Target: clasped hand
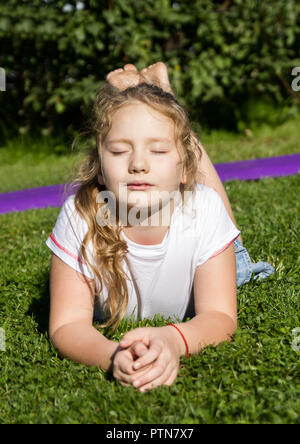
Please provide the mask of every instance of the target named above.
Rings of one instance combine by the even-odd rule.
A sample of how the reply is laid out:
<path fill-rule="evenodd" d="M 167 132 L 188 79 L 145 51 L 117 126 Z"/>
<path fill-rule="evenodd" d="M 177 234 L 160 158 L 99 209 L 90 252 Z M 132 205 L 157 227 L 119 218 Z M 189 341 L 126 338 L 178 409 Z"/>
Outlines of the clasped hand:
<path fill-rule="evenodd" d="M 178 340 L 169 327 L 144 327 L 135 329 L 125 334 L 119 344 L 120 350 L 116 352 L 113 361 L 113 375 L 122 385 L 127 386 L 132 385 L 137 388 L 142 392 L 162 385 L 166 385 L 170 386 L 175 380 L 177 376 L 179 368 L 180 350 Z"/>

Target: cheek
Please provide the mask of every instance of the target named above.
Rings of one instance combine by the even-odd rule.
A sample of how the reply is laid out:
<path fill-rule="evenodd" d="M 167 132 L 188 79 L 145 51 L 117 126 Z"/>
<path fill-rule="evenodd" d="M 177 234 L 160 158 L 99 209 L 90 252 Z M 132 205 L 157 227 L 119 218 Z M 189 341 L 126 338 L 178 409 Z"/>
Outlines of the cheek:
<path fill-rule="evenodd" d="M 182 173 L 183 163 L 181 162 L 182 161 L 177 159 L 168 165 L 169 167 L 170 172 L 172 172 L 173 176 L 175 176 Z"/>
<path fill-rule="evenodd" d="M 156 160 L 155 164 L 156 165 L 152 164 L 153 168 L 155 165 L 155 171 L 159 174 L 162 179 L 166 179 L 171 176 L 172 177 L 174 177 L 181 173 L 182 166 L 181 162 L 176 159 L 172 159 L 168 158 L 169 159 L 160 159 Z"/>
<path fill-rule="evenodd" d="M 105 177 L 106 181 L 113 182 L 119 179 L 120 173 L 122 170 L 121 166 L 114 162 L 115 163 L 105 164 L 104 164 L 102 169 L 104 177 Z"/>

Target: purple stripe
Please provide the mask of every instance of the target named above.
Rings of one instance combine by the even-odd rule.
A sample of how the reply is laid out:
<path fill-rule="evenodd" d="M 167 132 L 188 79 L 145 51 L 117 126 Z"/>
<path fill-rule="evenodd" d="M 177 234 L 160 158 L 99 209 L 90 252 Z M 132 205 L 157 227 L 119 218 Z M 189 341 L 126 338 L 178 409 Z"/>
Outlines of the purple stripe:
<path fill-rule="evenodd" d="M 251 180 L 269 177 L 276 177 L 292 175 L 299 173 L 300 169 L 300 154 L 293 154 L 291 155 L 274 157 L 249 160 L 236 162 L 222 163 L 214 165 L 222 181 L 223 182 L 236 179 L 239 180 Z"/>
<path fill-rule="evenodd" d="M 63 183 L 58 185 L 54 185 L 36 188 L 22 190 L 9 192 L 0 194 L 0 213 L 4 213 L 16 211 L 22 211 L 30 209 L 34 209 L 43 208 L 50 206 L 55 207 L 60 207 L 65 199 L 63 197 L 64 187 Z"/>
<path fill-rule="evenodd" d="M 293 154 L 291 155 L 258 159 L 235 162 L 227 163 L 222 163 L 214 165 L 223 183 L 230 180 L 251 180 L 269 177 L 275 177 L 293 175 L 300 172 L 300 154 Z M 64 190 L 64 183 L 58 185 L 54 185 L 4 193 L 0 194 L 0 213 L 5 213 L 17 211 L 23 211 L 36 208 L 57 207 L 61 207 L 65 199 Z M 75 192 L 73 187 L 73 191 L 69 190 L 68 195 Z"/>

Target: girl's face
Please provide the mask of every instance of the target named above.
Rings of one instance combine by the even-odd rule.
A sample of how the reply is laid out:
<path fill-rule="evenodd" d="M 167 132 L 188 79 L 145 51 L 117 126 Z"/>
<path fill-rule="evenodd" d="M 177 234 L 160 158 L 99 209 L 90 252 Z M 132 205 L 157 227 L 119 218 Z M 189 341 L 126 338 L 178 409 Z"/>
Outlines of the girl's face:
<path fill-rule="evenodd" d="M 100 183 L 105 185 L 107 190 L 113 191 L 118 203 L 126 204 L 126 208 L 129 209 L 134 206 L 140 209 L 152 208 L 158 200 L 158 193 L 164 192 L 165 198 L 160 197 L 162 206 L 166 203 L 171 192 L 178 191 L 181 183 L 185 181 L 182 164 L 176 145 L 174 137 L 174 121 L 145 104 L 137 101 L 123 106 L 114 113 L 112 119 L 112 126 L 100 150 L 101 166 Z M 150 188 L 136 190 L 132 189 L 129 184 L 135 181 L 141 181 L 151 184 Z"/>

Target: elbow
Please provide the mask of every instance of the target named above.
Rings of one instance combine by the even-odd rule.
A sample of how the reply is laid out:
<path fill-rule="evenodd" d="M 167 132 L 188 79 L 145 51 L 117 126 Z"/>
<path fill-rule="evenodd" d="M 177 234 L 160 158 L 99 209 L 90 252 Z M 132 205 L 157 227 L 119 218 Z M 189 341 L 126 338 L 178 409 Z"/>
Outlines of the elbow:
<path fill-rule="evenodd" d="M 65 325 L 62 325 L 54 330 L 50 329 L 49 330 L 49 337 L 52 344 L 56 350 L 60 351 L 61 346 L 64 341 L 65 335 L 64 329 Z"/>
<path fill-rule="evenodd" d="M 60 328 L 57 329 L 53 331 L 49 330 L 49 334 L 50 342 L 51 342 L 55 349 L 59 350 L 59 332 Z"/>
<path fill-rule="evenodd" d="M 49 331 L 49 337 L 52 344 L 55 349 L 58 353 L 61 358 L 69 357 L 70 351 L 74 349 L 74 346 L 72 338 L 72 332 L 70 332 L 68 324 L 64 324 L 58 328 L 53 331 Z"/>
<path fill-rule="evenodd" d="M 227 334 L 232 335 L 234 334 L 238 327 L 238 324 L 237 315 L 232 315 L 224 312 L 218 311 L 214 311 L 216 312 L 212 312 L 215 322 L 218 322 L 221 329 L 225 330 Z"/>
<path fill-rule="evenodd" d="M 232 337 L 236 331 L 238 327 L 238 323 L 237 319 L 230 317 L 231 323 L 230 321 L 230 325 L 228 325 L 228 331 L 226 340 L 229 342 L 233 341 L 232 340 Z"/>
<path fill-rule="evenodd" d="M 225 341 L 230 342 L 232 341 L 232 338 L 238 327 L 238 324 L 237 317 L 230 316 L 229 314 L 225 313 L 219 313 L 220 316 L 219 321 L 220 322 L 219 327 L 220 328 L 219 333 L 222 338 L 220 341 L 221 342 Z"/>
<path fill-rule="evenodd" d="M 233 329 L 232 334 L 234 334 L 238 327 L 238 321 L 239 320 L 235 319 L 232 318 L 233 325 L 232 327 Z"/>

